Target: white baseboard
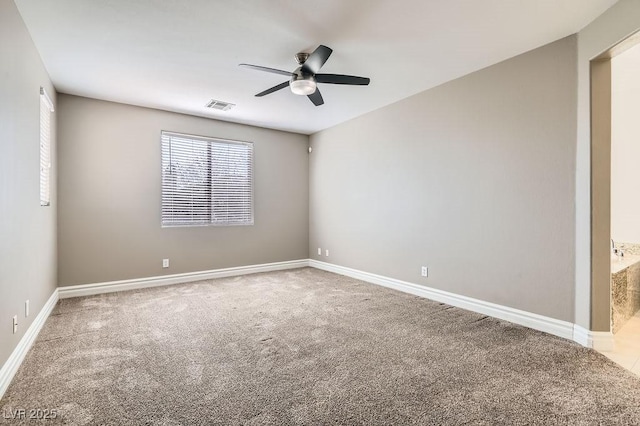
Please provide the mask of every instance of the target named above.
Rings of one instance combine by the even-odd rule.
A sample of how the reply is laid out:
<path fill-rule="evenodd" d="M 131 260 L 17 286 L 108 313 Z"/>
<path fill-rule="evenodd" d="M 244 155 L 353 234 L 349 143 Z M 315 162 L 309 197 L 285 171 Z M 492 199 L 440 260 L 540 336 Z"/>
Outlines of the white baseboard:
<path fill-rule="evenodd" d="M 20 366 L 29 350 L 35 341 L 44 324 L 58 301 L 58 292 L 56 288 L 52 294 L 31 324 L 5 363 L 0 370 L 0 399 L 2 398 L 13 378 Z"/>
<path fill-rule="evenodd" d="M 557 336 L 572 340 L 574 339 L 574 324 L 569 322 L 556 319 L 468 297 L 399 280 L 362 271 L 354 269 L 310 259 L 309 266 L 362 280 L 368 282 L 426 298 L 500 319 L 508 321 Z"/>
<path fill-rule="evenodd" d="M 79 285 L 58 287 L 58 291 L 60 299 L 75 297 L 92 295 L 113 292 L 184 283 L 202 280 L 235 276 L 264 272 L 299 268 L 308 266 L 308 259 L 303 259 L 299 260 L 279 262 L 264 264 L 235 267 L 189 273 L 185 273 L 168 275 L 135 279 Z"/>
<path fill-rule="evenodd" d="M 612 332 L 596 332 L 588 330 L 585 328 L 578 325 L 574 325 L 574 329 L 573 340 L 582 345 L 600 351 L 612 351 L 615 346 Z"/>

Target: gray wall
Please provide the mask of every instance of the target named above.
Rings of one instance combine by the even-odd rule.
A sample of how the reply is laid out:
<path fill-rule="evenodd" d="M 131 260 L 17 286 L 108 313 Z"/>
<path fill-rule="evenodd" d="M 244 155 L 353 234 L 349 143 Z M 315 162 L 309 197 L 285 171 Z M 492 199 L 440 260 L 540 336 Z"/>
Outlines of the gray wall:
<path fill-rule="evenodd" d="M 59 182 L 59 266 L 59 286 L 103 282 L 308 258 L 308 136 L 300 135 L 167 112 L 60 94 L 58 98 Z M 255 226 L 160 228 L 161 190 L 160 137 L 162 130 L 254 142 L 254 168 Z M 162 269 L 162 258 L 170 258 L 170 268 Z"/>
<path fill-rule="evenodd" d="M 448 83 L 311 136 L 313 151 L 310 157 L 310 257 L 568 321 L 574 319 L 574 224 L 576 112 L 576 36 L 572 36 Z M 429 266 L 429 278 L 420 277 L 420 265 Z M 329 249 L 330 256 L 318 256 L 316 248 Z"/>
<path fill-rule="evenodd" d="M 0 268 L 0 367 L 5 362 L 56 287 L 56 238 L 55 125 L 56 113 L 52 114 L 53 133 L 52 143 L 53 165 L 51 206 L 41 207 L 39 201 L 39 88 L 44 87 L 55 102 L 55 92 L 35 47 L 13 1 L 0 0 Z M 17 313 L 19 328 L 17 334 L 12 334 L 11 319 Z M 31 306 L 31 315 L 25 319 L 24 303 L 29 298 Z"/>

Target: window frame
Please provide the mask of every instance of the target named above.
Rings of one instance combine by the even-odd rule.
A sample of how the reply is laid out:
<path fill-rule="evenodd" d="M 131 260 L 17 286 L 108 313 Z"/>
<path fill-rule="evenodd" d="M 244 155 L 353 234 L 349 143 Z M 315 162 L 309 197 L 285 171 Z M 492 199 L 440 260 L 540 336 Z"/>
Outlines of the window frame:
<path fill-rule="evenodd" d="M 254 180 L 255 174 L 254 143 L 252 142 L 228 139 L 163 130 L 161 130 L 160 140 L 161 162 L 160 160 L 161 176 L 160 201 L 160 218 L 161 228 L 179 228 L 202 227 L 208 227 L 251 226 L 255 224 L 255 196 L 254 192 L 255 184 Z M 207 171 L 209 174 L 209 181 L 208 183 L 210 192 L 208 205 L 209 209 L 209 222 L 205 223 L 165 223 L 163 202 L 164 202 L 163 196 L 165 187 L 165 174 L 164 165 L 165 159 L 163 151 L 165 137 L 172 137 L 172 136 L 180 138 L 204 142 L 208 143 Z M 214 203 L 213 179 L 211 176 L 213 168 L 213 158 L 212 146 L 214 143 L 232 145 L 240 145 L 250 147 L 250 159 L 248 165 L 250 173 L 250 196 L 249 200 L 250 204 L 250 220 L 243 222 L 213 221 L 214 215 L 213 201 Z"/>
<path fill-rule="evenodd" d="M 51 99 L 44 88 L 40 86 L 39 107 L 39 185 L 39 190 L 40 206 L 46 207 L 51 205 L 52 157 L 51 150 L 52 140 L 52 116 L 55 110 L 53 103 Z M 42 116 L 45 110 L 47 113 L 46 118 Z M 43 127 L 46 120 L 46 132 Z M 42 164 L 48 161 L 48 164 Z"/>

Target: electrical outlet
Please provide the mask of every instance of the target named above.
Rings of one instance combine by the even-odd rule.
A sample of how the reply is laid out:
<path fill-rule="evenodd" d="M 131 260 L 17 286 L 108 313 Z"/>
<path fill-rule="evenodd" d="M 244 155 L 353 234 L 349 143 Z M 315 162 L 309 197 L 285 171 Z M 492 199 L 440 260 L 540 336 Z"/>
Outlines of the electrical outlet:
<path fill-rule="evenodd" d="M 25 317 L 27 317 L 29 316 L 30 308 L 30 304 L 29 300 L 26 300 L 25 303 Z"/>
<path fill-rule="evenodd" d="M 162 262 L 162 267 L 165 268 L 169 268 L 169 259 L 163 259 Z"/>
<path fill-rule="evenodd" d="M 321 257 L 322 253 L 322 250 L 319 246 L 318 251 L 318 255 L 320 255 Z"/>
<path fill-rule="evenodd" d="M 18 327 L 18 316 L 16 315 L 14 316 L 13 317 L 13 334 L 17 333 Z"/>
<path fill-rule="evenodd" d="M 327 256 L 329 256 L 329 251 L 327 248 L 325 251 L 325 256 L 329 257 Z"/>
<path fill-rule="evenodd" d="M 424 266 L 422 266 L 421 271 L 421 275 L 424 277 L 428 277 L 428 267 Z"/>

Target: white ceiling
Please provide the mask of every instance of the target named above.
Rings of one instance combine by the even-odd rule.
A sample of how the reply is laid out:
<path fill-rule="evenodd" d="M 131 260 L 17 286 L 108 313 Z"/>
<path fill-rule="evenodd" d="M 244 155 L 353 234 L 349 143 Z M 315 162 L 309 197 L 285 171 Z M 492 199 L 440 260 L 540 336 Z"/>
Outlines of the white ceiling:
<path fill-rule="evenodd" d="M 56 88 L 60 92 L 308 134 L 327 128 L 471 72 L 577 32 L 613 4 L 616 0 L 210 0 L 15 0 Z M 237 67 L 242 62 L 287 70 L 297 68 L 293 56 L 298 51 L 310 51 L 323 43 L 335 51 L 320 72 L 358 75 L 372 78 L 368 87 L 319 84 L 326 104 L 316 108 L 306 97 L 293 95 L 288 88 L 258 99 L 252 95 L 286 80 L 283 76 Z M 233 103 L 237 106 L 228 112 L 205 109 L 204 105 L 212 98 Z"/>

